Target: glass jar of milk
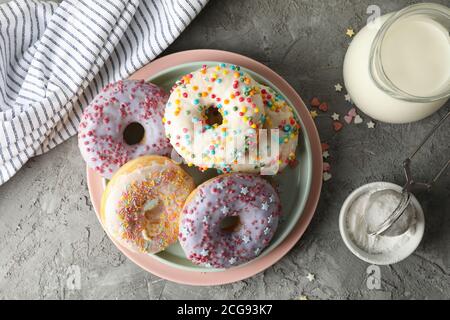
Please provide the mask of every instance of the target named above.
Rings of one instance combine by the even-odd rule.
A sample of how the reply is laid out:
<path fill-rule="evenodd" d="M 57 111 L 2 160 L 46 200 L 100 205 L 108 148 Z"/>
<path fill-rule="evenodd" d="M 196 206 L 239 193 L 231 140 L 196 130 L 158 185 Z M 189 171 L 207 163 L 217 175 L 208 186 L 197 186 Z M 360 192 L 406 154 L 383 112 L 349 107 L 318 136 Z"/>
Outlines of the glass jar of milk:
<path fill-rule="evenodd" d="M 370 116 L 378 120 L 391 123 L 405 123 L 420 120 L 430 115 L 443 106 L 450 96 L 450 8 L 438 4 L 424 3 L 407 7 L 400 11 L 382 16 L 367 24 L 354 38 L 346 54 L 343 71 L 345 84 L 352 100 L 358 108 Z"/>

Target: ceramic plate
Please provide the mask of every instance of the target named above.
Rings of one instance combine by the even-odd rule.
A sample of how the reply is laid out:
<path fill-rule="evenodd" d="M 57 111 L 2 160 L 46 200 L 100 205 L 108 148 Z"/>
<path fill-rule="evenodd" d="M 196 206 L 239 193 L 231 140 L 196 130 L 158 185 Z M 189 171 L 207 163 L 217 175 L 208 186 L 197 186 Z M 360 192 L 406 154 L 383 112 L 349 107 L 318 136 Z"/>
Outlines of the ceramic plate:
<path fill-rule="evenodd" d="M 307 109 L 296 92 L 282 78 L 265 66 L 251 59 L 232 53 L 213 50 L 195 50 L 177 53 L 158 59 L 137 72 L 130 79 L 145 79 L 163 87 L 167 90 L 183 75 L 200 68 L 203 64 L 212 65 L 222 62 L 240 65 L 258 81 L 274 88 L 282 94 L 294 107 L 302 127 L 297 154 L 300 163 L 294 168 L 287 167 L 281 174 L 269 178 L 278 186 L 283 207 L 283 218 L 269 247 L 256 259 L 244 265 L 227 270 L 222 270 L 199 267 L 192 264 L 185 256 L 179 244 L 175 244 L 164 251 L 155 255 L 137 254 L 131 252 L 114 242 L 123 253 L 143 268 L 155 274 L 167 279 L 178 282 L 197 285 L 203 285 L 233 282 L 253 275 L 263 270 L 274 263 L 286 253 L 300 237 L 308 224 L 314 212 L 320 192 L 321 185 L 322 163 L 320 144 L 316 129 Z M 105 185 L 103 179 L 93 171 L 88 169 L 88 185 L 92 201 L 98 216 L 101 195 Z M 194 178 L 195 182 L 199 184 L 215 175 L 215 171 L 211 170 L 205 173 L 200 173 L 196 168 L 185 168 Z"/>

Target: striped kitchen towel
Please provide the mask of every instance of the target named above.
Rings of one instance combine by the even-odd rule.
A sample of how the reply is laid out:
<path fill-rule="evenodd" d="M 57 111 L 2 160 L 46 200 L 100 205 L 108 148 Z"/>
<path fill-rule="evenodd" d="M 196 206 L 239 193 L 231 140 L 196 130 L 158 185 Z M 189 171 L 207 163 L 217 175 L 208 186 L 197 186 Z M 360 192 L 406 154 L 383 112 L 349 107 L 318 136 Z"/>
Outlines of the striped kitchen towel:
<path fill-rule="evenodd" d="M 65 0 L 59 3 L 30 0 L 15 0 L 0 5 L 0 185 L 9 179 L 33 156 L 42 154 L 76 134 L 83 107 L 89 103 L 100 89 L 108 83 L 125 78 L 152 60 L 171 44 L 201 10 L 208 0 Z"/>

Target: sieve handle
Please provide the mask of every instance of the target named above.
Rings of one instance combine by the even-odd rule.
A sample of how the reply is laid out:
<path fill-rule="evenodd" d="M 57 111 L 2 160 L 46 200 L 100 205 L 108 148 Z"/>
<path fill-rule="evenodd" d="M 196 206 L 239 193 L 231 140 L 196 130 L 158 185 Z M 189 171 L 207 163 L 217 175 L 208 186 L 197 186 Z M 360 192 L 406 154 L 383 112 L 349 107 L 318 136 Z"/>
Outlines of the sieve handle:
<path fill-rule="evenodd" d="M 414 151 L 409 158 L 406 159 L 403 163 L 403 167 L 406 179 L 406 184 L 403 189 L 410 192 L 414 189 L 418 191 L 423 190 L 429 190 L 432 186 L 443 174 L 450 165 L 450 158 L 434 177 L 431 181 L 427 183 L 419 182 L 414 182 L 411 171 L 411 164 L 412 160 L 420 150 L 423 146 L 434 134 L 442 125 L 447 119 L 450 115 L 450 110 L 435 126 L 426 136 L 423 140 Z"/>

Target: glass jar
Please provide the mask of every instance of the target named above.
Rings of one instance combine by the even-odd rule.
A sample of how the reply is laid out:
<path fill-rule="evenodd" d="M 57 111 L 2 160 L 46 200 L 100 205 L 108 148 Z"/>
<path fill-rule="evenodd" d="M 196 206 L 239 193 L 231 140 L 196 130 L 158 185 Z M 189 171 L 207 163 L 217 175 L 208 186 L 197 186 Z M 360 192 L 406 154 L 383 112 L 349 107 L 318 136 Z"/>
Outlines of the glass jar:
<path fill-rule="evenodd" d="M 443 106 L 450 96 L 450 8 L 438 4 L 424 3 L 407 7 L 395 13 L 388 14 L 380 17 L 363 28 L 354 38 L 347 52 L 344 63 L 344 78 L 347 90 L 356 106 L 370 116 L 381 121 L 393 123 L 404 123 L 420 120 L 430 115 Z"/>

